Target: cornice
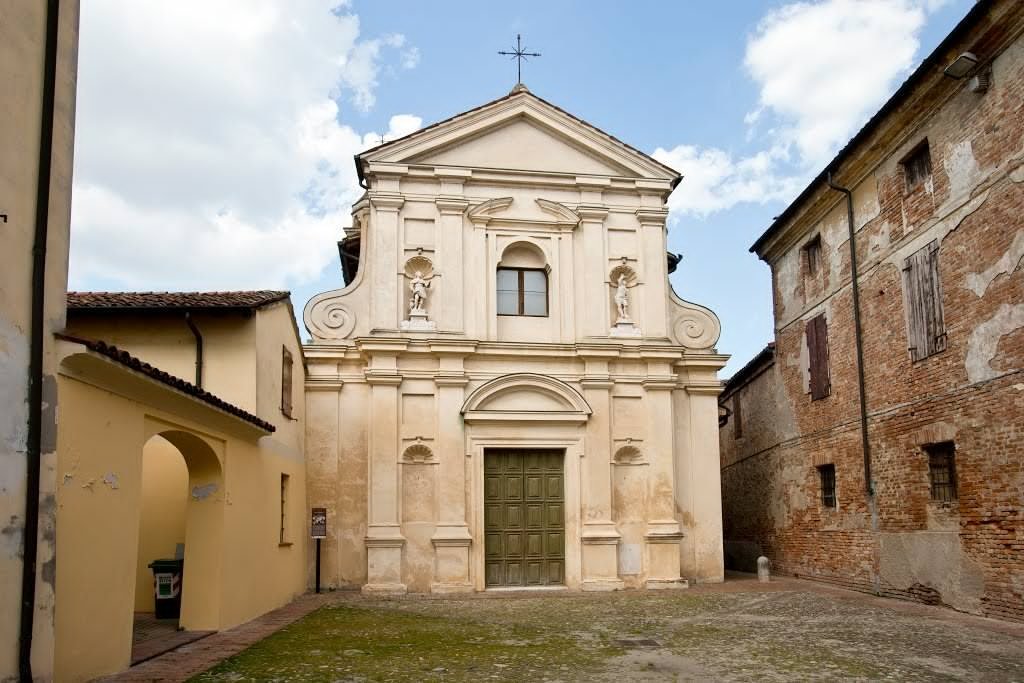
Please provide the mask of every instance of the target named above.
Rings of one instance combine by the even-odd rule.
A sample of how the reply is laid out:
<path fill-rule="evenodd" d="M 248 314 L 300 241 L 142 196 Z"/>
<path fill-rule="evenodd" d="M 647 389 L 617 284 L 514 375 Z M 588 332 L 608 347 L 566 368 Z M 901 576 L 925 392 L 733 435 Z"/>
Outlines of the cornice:
<path fill-rule="evenodd" d="M 677 378 L 673 375 L 667 375 L 665 376 L 649 376 L 643 379 L 641 383 L 644 388 L 648 390 L 673 390 L 678 388 L 678 383 Z"/>
<path fill-rule="evenodd" d="M 435 385 L 439 387 L 463 387 L 469 384 L 469 379 L 467 375 L 447 374 L 442 374 L 433 378 Z"/>
<path fill-rule="evenodd" d="M 593 221 L 600 222 L 604 220 L 610 212 L 608 208 L 602 206 L 586 205 L 577 206 L 576 213 L 585 221 Z"/>
<path fill-rule="evenodd" d="M 535 201 L 541 210 L 555 217 L 557 224 L 575 228 L 579 223 L 581 219 L 580 215 L 563 204 L 538 197 Z"/>
<path fill-rule="evenodd" d="M 402 375 L 398 374 L 391 370 L 382 370 L 366 369 L 364 372 L 366 382 L 371 385 L 393 386 L 397 386 L 402 383 L 403 379 Z"/>
<path fill-rule="evenodd" d="M 431 353 L 442 355 L 459 356 L 465 356 L 471 354 L 476 351 L 478 345 L 476 341 L 466 340 L 453 340 L 449 341 L 429 341 L 428 345 Z"/>
<path fill-rule="evenodd" d="M 452 215 L 450 214 L 460 215 L 464 213 L 469 205 L 469 201 L 465 199 L 454 197 L 439 196 L 435 199 L 435 203 L 442 215 Z"/>
<path fill-rule="evenodd" d="M 404 351 L 409 347 L 409 340 L 404 339 L 388 338 L 361 337 L 355 340 L 356 347 L 363 353 L 388 353 L 392 354 Z"/>
<path fill-rule="evenodd" d="M 341 390 L 345 382 L 339 378 L 307 378 L 304 385 L 306 390 L 310 392 L 328 391 L 332 392 L 336 392 Z"/>
<path fill-rule="evenodd" d="M 405 203 L 405 199 L 402 195 L 380 194 L 372 194 L 367 197 L 373 207 L 378 210 L 389 210 L 396 211 L 402 207 Z"/>
<path fill-rule="evenodd" d="M 652 225 L 665 226 L 668 215 L 668 210 L 664 208 L 640 208 L 635 211 L 636 216 L 641 225 Z"/>
<path fill-rule="evenodd" d="M 693 395 L 702 395 L 717 396 L 721 394 L 724 389 L 724 385 L 719 382 L 713 383 L 703 383 L 685 384 L 683 387 L 688 394 Z"/>
<path fill-rule="evenodd" d="M 493 214 L 498 211 L 501 211 L 509 207 L 513 202 L 513 197 L 503 197 L 487 200 L 475 205 L 470 208 L 467 213 L 468 218 L 475 224 L 487 225 L 494 218 Z"/>

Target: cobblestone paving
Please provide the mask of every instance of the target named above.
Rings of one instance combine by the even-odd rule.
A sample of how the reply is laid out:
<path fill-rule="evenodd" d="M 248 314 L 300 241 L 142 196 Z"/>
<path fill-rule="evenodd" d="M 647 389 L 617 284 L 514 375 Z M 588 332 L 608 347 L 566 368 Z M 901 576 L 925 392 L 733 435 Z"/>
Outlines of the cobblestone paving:
<path fill-rule="evenodd" d="M 885 600 L 790 579 L 764 587 L 750 580 L 680 591 L 453 598 L 407 597 L 392 599 L 336 594 L 329 604 L 199 676 L 195 681 L 600 681 L 725 680 L 729 681 L 854 680 L 1024 680 L 1024 625 L 973 618 L 942 609 Z"/>

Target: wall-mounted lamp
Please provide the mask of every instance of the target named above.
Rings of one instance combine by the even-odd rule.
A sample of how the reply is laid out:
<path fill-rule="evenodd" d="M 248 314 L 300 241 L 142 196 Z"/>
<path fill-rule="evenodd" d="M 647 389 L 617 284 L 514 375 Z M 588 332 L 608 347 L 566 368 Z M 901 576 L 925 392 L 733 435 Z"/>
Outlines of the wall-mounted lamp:
<path fill-rule="evenodd" d="M 978 59 L 976 55 L 970 52 L 963 52 L 950 64 L 944 70 L 944 74 L 949 77 L 956 79 L 962 79 L 970 73 L 978 63 Z"/>

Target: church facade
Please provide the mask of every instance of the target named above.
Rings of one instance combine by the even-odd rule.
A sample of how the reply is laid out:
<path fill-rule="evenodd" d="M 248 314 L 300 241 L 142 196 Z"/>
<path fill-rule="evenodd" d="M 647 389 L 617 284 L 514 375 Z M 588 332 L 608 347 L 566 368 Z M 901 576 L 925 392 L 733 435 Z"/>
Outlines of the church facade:
<path fill-rule="evenodd" d="M 312 339 L 306 347 L 308 505 L 328 509 L 328 530 L 321 567 L 324 585 L 376 592 L 456 592 L 503 588 L 563 586 L 570 589 L 670 588 L 723 579 L 718 440 L 717 373 L 727 360 L 714 349 L 721 326 L 712 311 L 678 298 L 667 278 L 678 259 L 666 253 L 666 201 L 680 174 L 518 86 L 509 95 L 361 154 L 355 160 L 367 193 L 353 206 L 353 223 L 339 244 L 346 285 L 310 299 L 303 316 Z"/>

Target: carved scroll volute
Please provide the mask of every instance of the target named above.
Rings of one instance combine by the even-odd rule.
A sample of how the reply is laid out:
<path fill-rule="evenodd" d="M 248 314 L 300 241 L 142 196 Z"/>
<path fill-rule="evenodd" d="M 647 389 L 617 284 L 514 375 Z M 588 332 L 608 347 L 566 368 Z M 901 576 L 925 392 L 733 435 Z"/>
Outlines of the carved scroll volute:
<path fill-rule="evenodd" d="M 304 324 L 314 340 L 339 340 L 348 338 L 353 332 L 356 322 L 355 314 L 350 307 L 342 303 L 335 292 L 326 292 L 311 299 L 304 310 Z"/>
<path fill-rule="evenodd" d="M 671 331 L 677 343 L 686 348 L 698 350 L 711 349 L 717 342 L 721 333 L 721 325 L 717 316 L 709 309 L 679 298 L 674 291 L 670 293 L 672 305 Z"/>

